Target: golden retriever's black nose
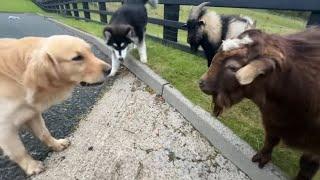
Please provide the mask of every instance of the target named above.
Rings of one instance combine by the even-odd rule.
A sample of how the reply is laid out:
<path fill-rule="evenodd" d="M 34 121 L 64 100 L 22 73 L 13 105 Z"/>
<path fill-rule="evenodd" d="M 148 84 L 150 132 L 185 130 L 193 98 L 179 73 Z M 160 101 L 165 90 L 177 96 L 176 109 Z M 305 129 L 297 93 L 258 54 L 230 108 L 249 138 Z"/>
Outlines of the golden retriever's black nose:
<path fill-rule="evenodd" d="M 103 71 L 104 71 L 105 76 L 108 76 L 111 72 L 111 68 L 110 67 L 106 67 Z"/>

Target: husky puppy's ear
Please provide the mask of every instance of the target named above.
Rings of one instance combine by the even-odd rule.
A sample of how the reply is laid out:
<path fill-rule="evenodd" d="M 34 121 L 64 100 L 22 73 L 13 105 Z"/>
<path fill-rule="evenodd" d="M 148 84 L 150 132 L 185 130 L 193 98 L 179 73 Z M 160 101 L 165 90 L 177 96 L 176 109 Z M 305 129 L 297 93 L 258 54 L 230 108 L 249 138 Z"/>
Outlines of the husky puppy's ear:
<path fill-rule="evenodd" d="M 128 26 L 127 29 L 127 33 L 126 37 L 128 38 L 133 42 L 137 44 L 138 42 L 138 38 L 133 27 L 132 26 Z"/>
<path fill-rule="evenodd" d="M 112 27 L 110 26 L 106 26 L 103 31 L 103 35 L 104 35 L 106 41 L 108 41 L 110 38 L 112 34 Z"/>

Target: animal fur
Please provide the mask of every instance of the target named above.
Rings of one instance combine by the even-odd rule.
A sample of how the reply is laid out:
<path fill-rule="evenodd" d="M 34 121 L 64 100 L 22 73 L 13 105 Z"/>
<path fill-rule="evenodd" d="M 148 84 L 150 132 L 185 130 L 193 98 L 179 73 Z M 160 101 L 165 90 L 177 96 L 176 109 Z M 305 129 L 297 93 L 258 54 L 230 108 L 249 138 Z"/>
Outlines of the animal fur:
<path fill-rule="evenodd" d="M 50 148 L 56 151 L 61 151 L 69 146 L 69 141 L 66 139 L 57 139 L 52 137 L 46 126 L 41 114 L 51 106 L 64 100 L 70 96 L 72 91 L 76 85 L 81 84 L 86 85 L 103 83 L 111 68 L 108 64 L 97 58 L 93 54 L 90 49 L 90 45 L 81 39 L 75 37 L 63 35 L 58 35 L 47 38 L 35 37 L 28 37 L 20 39 L 0 39 L 0 133 L 0 147 L 6 155 L 23 169 L 27 175 L 37 174 L 44 170 L 42 163 L 33 159 L 27 152 L 20 139 L 18 133 L 21 127 L 26 127 L 30 129 L 34 135 Z"/>
<path fill-rule="evenodd" d="M 208 62 L 208 66 L 210 66 L 212 60 L 223 40 L 229 39 L 237 36 L 244 31 L 255 27 L 255 22 L 249 17 L 243 17 L 232 15 L 226 16 L 222 15 L 222 17 L 213 11 L 207 11 L 205 6 L 209 4 L 209 2 L 204 2 L 198 6 L 194 7 L 191 11 L 187 22 L 185 26 L 188 31 L 188 38 L 187 40 L 190 46 L 193 51 L 197 51 L 200 45 L 203 49 Z"/>
<path fill-rule="evenodd" d="M 320 90 L 320 27 L 314 27 L 302 32 L 285 36 L 273 35 L 265 33 L 259 30 L 249 30 L 238 36 L 239 42 L 247 36 L 253 41 L 242 44 L 240 43 L 238 48 L 233 48 L 227 51 L 219 51 L 215 57 L 207 73 L 205 73 L 201 79 L 200 86 L 203 92 L 212 95 L 215 103 L 214 113 L 218 115 L 225 109 L 239 102 L 244 98 L 249 98 L 258 106 L 261 112 L 265 133 L 265 143 L 262 149 L 253 157 L 252 161 L 258 163 L 260 168 L 270 161 L 273 148 L 282 140 L 286 144 L 291 147 L 301 150 L 303 154 L 300 160 L 300 170 L 296 179 L 311 179 L 319 168 L 320 156 L 320 98 L 319 94 Z"/>
<path fill-rule="evenodd" d="M 104 28 L 103 32 L 106 42 L 106 44 L 112 52 L 111 56 L 112 60 L 112 70 L 109 76 L 114 76 L 118 70 L 120 66 L 120 61 L 123 61 L 126 57 L 128 53 L 132 48 L 131 45 L 137 46 L 140 57 L 141 62 L 146 63 L 147 61 L 147 50 L 145 40 L 145 35 L 146 27 L 148 19 L 147 12 L 145 5 L 147 2 L 155 7 L 159 1 L 156 0 L 128 0 L 125 4 L 116 11 L 112 17 L 109 24 Z"/>

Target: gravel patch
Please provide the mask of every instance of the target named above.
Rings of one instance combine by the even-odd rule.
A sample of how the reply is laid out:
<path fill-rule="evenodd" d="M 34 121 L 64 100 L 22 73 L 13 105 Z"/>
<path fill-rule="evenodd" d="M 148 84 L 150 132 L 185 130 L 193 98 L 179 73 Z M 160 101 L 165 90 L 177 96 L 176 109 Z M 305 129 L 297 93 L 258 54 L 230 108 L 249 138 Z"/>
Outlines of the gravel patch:
<path fill-rule="evenodd" d="M 144 179 L 221 179 L 226 180 L 245 179 L 249 179 L 245 174 L 213 148 L 207 140 L 200 135 L 180 113 L 163 101 L 163 99 L 152 93 L 149 88 L 130 73 L 124 73 L 117 79 L 112 87 L 95 106 L 85 121 L 81 121 L 78 129 L 70 138 L 72 145 L 66 150 L 59 153 L 55 153 L 45 161 L 47 171 L 33 178 L 34 180 L 53 179 L 62 179 L 66 180 L 71 179 L 86 180 L 93 179 Z"/>

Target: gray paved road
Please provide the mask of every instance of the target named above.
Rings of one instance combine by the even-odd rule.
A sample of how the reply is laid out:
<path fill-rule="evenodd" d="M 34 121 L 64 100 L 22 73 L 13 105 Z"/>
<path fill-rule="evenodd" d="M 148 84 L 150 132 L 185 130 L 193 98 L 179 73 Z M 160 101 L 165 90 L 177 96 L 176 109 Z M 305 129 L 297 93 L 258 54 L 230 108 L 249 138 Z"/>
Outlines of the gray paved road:
<path fill-rule="evenodd" d="M 69 135 L 76 127 L 80 119 L 88 113 L 93 105 L 100 96 L 101 92 L 105 92 L 113 82 L 113 80 L 109 80 L 104 86 L 85 88 L 79 87 L 73 92 L 73 97 L 62 104 L 50 108 L 48 112 L 44 113 L 45 120 L 48 127 L 52 134 L 56 137 L 64 137 Z M 66 34 L 73 35 L 71 32 L 49 21 L 45 18 L 31 14 L 10 14 L 2 13 L 0 16 L 0 38 L 20 38 L 26 36 L 40 36 L 45 37 L 57 34 Z M 26 177 L 22 170 L 4 156 L 0 155 L 0 180 L 21 180 L 26 179 Z M 51 153 L 48 149 L 27 132 L 22 132 L 21 136 L 28 150 L 35 159 L 44 160 Z M 104 54 L 100 52 L 93 46 L 94 53 L 100 58 L 105 60 L 109 59 Z M 9 16 L 16 16 L 20 19 L 8 19 Z"/>

